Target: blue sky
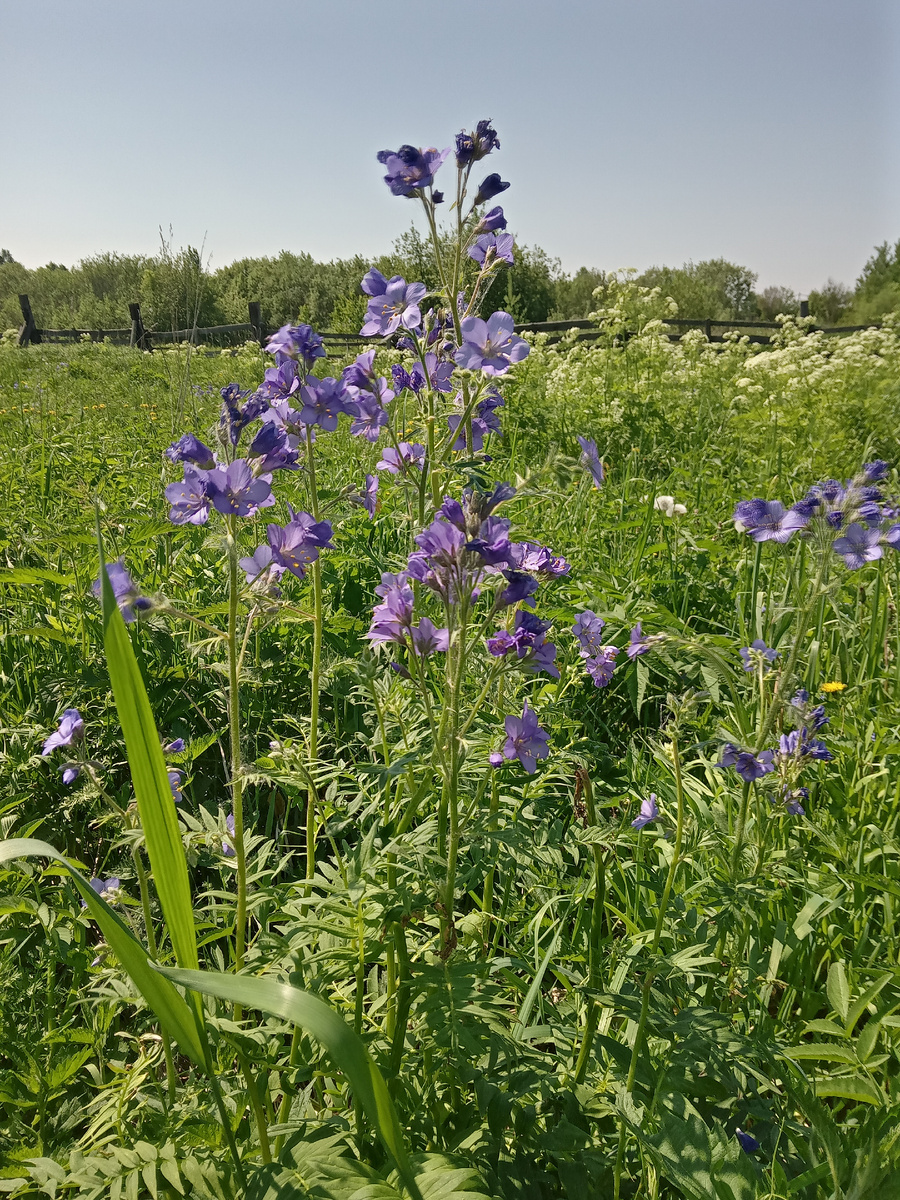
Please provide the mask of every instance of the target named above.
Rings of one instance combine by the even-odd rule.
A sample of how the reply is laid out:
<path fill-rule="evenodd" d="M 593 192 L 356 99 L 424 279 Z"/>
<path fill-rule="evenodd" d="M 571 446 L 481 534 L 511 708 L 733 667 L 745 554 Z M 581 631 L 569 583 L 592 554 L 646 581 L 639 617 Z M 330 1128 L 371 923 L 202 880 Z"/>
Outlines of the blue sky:
<path fill-rule="evenodd" d="M 461 127 L 491 116 L 503 147 L 488 163 L 512 183 L 503 204 L 519 240 L 541 246 L 571 271 L 584 264 L 609 269 L 725 257 L 758 271 L 760 287 L 780 283 L 805 293 L 831 276 L 851 285 L 877 242 L 900 239 L 900 4 L 892 0 L 558 0 L 554 5 L 538 0 L 259 0 L 154 0 L 149 6 L 105 0 L 0 0 L 0 87 L 4 116 L 0 135 L 0 243 L 29 267 L 51 260 L 68 264 L 98 251 L 153 252 L 171 224 L 176 245 L 204 243 L 214 268 L 246 255 L 274 254 L 284 248 L 326 258 L 382 253 L 412 220 L 413 204 L 389 195 L 373 155 L 406 142 L 444 147 Z"/>

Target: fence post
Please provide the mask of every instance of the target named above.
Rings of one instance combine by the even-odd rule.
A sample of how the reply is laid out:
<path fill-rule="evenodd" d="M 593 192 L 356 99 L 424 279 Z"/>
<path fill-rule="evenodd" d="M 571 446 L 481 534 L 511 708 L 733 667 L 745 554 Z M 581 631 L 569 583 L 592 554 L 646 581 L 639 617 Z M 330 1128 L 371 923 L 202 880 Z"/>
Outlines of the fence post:
<path fill-rule="evenodd" d="M 248 303 L 249 320 L 255 339 L 259 342 L 260 346 L 264 347 L 266 342 L 266 329 L 262 320 L 260 301 L 252 301 Z"/>
<path fill-rule="evenodd" d="M 712 323 L 711 319 L 707 318 L 705 322 L 705 334 L 707 341 L 711 341 L 712 337 Z"/>
<path fill-rule="evenodd" d="M 18 298 L 24 321 L 18 337 L 18 345 L 41 344 L 41 334 L 37 328 L 31 307 L 28 294 L 20 294 Z"/>
<path fill-rule="evenodd" d="M 801 319 L 809 317 L 809 303 L 808 299 L 801 299 L 799 303 L 799 315 Z"/>
<path fill-rule="evenodd" d="M 141 350 L 152 351 L 150 337 L 143 325 L 139 302 L 129 303 L 129 310 L 132 322 L 130 346 Z"/>

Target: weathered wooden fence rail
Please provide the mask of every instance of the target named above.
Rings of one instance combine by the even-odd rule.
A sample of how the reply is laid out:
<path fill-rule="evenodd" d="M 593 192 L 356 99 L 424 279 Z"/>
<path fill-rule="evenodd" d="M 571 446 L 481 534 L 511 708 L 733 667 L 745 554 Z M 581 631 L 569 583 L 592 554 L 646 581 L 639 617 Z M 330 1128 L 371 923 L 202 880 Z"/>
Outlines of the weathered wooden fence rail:
<path fill-rule="evenodd" d="M 248 302 L 248 322 L 216 326 L 162 331 L 145 329 L 138 302 L 129 304 L 131 327 L 118 329 L 46 329 L 38 327 L 27 293 L 19 296 L 23 319 L 18 339 L 18 345 L 77 342 L 87 337 L 94 341 L 108 340 L 117 345 L 127 345 L 150 352 L 154 343 L 183 343 L 200 344 L 254 341 L 265 347 L 268 333 L 258 301 Z M 668 334 L 670 340 L 677 341 L 689 330 L 701 329 L 710 343 L 725 343 L 729 332 L 742 331 L 751 343 L 765 345 L 771 342 L 770 335 L 759 331 L 780 329 L 778 322 L 671 318 L 663 323 L 675 331 Z M 558 342 L 572 330 L 576 330 L 575 341 L 595 341 L 603 332 L 597 322 L 589 320 L 558 320 L 545 322 L 516 324 L 516 332 L 547 333 L 552 341 Z M 350 349 L 370 343 L 370 339 L 351 333 L 325 332 L 320 335 L 326 343 L 337 349 Z M 810 329 L 830 335 L 841 335 L 879 326 L 878 324 L 819 328 L 814 326 Z M 808 304 L 802 301 L 800 318 L 808 317 Z M 622 335 L 626 339 L 636 336 L 630 331 Z"/>
<path fill-rule="evenodd" d="M 28 295 L 24 294 L 18 297 L 24 321 L 18 336 L 19 346 L 78 342 L 86 338 L 95 341 L 107 340 L 116 345 L 128 345 L 141 350 L 151 351 L 155 343 L 182 343 L 201 344 L 255 341 L 264 347 L 269 332 L 262 318 L 261 306 L 258 301 L 248 302 L 248 322 L 206 327 L 196 327 L 172 330 L 149 330 L 144 326 L 139 303 L 129 303 L 130 328 L 106 329 L 48 329 L 38 326 Z M 356 334 L 326 332 L 321 335 L 324 341 L 338 348 L 350 348 L 366 343 L 370 340 Z"/>

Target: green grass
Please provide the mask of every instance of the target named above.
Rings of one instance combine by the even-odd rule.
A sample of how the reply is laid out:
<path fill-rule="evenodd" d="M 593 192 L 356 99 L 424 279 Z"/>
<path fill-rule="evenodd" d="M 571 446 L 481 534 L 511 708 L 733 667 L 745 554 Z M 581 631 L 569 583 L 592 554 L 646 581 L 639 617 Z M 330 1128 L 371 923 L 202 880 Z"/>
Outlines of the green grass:
<path fill-rule="evenodd" d="M 291 605 L 251 635 L 242 690 L 250 928 L 246 967 L 327 1000 L 362 1039 L 386 1080 L 425 1195 L 465 1167 L 467 1186 L 500 1198 L 609 1196 L 623 1129 L 622 1197 L 888 1197 L 900 1188 L 897 1130 L 898 982 L 900 637 L 897 557 L 848 573 L 835 558 L 823 597 L 813 592 L 817 561 L 812 544 L 756 547 L 730 523 L 735 501 L 753 496 L 794 500 L 819 478 L 846 478 L 875 457 L 897 463 L 900 342 L 890 329 L 830 340 L 786 330 L 781 346 L 708 348 L 700 335 L 673 347 L 649 327 L 625 345 L 536 347 L 511 379 L 490 477 L 517 481 L 519 494 L 505 509 L 519 537 L 542 542 L 573 563 L 567 579 L 540 587 L 538 613 L 554 623 L 561 680 L 541 675 L 491 693 L 472 721 L 462 773 L 455 950 L 442 958 L 435 893 L 442 877 L 425 724 L 406 686 L 368 652 L 365 637 L 381 571 L 399 569 L 411 547 L 405 496 L 382 476 L 382 509 L 374 523 L 345 496 L 377 462 L 378 451 L 345 431 L 319 437 L 317 475 L 337 547 L 322 558 L 325 615 L 317 783 L 323 826 L 312 894 L 302 885 L 313 630 L 310 580 L 285 582 Z M 218 386 L 259 383 L 265 357 L 82 347 L 0 349 L 0 637 L 2 835 L 45 840 L 98 876 L 123 879 L 126 922 L 146 935 L 131 832 L 111 816 L 102 790 L 127 810 L 132 788 L 105 659 L 101 610 L 89 591 L 97 572 L 95 511 L 111 558 L 121 555 L 143 589 L 216 626 L 227 619 L 227 574 L 216 528 L 171 527 L 162 489 L 176 474 L 161 453 L 186 428 L 204 438 L 217 419 Z M 30 865 L 0 871 L 0 1173 L 29 1197 L 56 1172 L 60 1195 L 229 1195 L 233 1185 L 214 1092 L 219 1086 L 254 1196 L 348 1195 L 366 1182 L 403 1195 L 363 1110 L 323 1049 L 279 1014 L 235 1023 L 232 1008 L 208 1008 L 215 1082 L 177 1056 L 169 1078 L 153 1015 L 85 915 L 67 875 Z M 202 966 L 228 971 L 234 955 L 234 865 L 220 853 L 228 802 L 228 716 L 220 649 L 200 627 L 150 615 L 130 637 L 161 738 L 187 739 L 182 830 Z M 783 666 L 797 637 L 797 679 L 816 697 L 833 681 L 823 736 L 836 757 L 807 771 L 806 818 L 777 816 L 717 766 L 722 739 L 752 745 L 770 695 L 741 670 L 737 650 L 759 636 L 780 649 Z M 591 687 L 568 629 L 585 607 L 605 618 L 607 640 L 623 649 L 633 624 L 666 638 L 652 655 L 620 663 L 608 689 Z M 525 694 L 550 733 L 553 753 L 534 777 L 508 767 L 488 778 L 481 766 Z M 66 706 L 81 709 L 98 775 L 67 789 L 39 748 Z M 279 506 L 245 528 L 248 552 L 289 502 L 308 507 L 300 472 L 278 481 Z M 592 489 L 579 465 L 576 433 L 595 438 L 608 466 L 603 489 Z M 652 791 L 663 815 L 639 834 L 629 824 Z M 161 912 L 150 899 L 161 963 L 174 964 Z M 671 521 L 652 507 L 656 495 L 672 495 L 688 512 Z M 762 1143 L 747 1157 L 733 1135 L 738 1124 Z M 467 681 L 463 704 L 475 705 L 483 679 Z M 405 829 L 399 815 L 414 796 L 419 809 Z"/>

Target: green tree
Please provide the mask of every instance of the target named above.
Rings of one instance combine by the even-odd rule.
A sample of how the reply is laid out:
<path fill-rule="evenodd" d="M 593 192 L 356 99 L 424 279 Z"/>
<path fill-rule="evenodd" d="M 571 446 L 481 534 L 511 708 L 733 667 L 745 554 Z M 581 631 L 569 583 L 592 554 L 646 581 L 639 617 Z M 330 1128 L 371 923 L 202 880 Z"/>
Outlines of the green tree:
<path fill-rule="evenodd" d="M 810 314 L 819 326 L 833 326 L 838 324 L 848 311 L 853 299 L 853 293 L 848 287 L 830 278 L 821 288 L 810 292 L 808 299 Z"/>
<path fill-rule="evenodd" d="M 757 275 L 745 267 L 720 259 L 697 262 L 688 262 L 680 268 L 664 267 L 652 267 L 637 278 L 636 283 L 649 288 L 659 287 L 663 295 L 672 297 L 678 305 L 679 316 L 690 319 L 737 320 L 751 320 L 758 314 L 754 291 Z"/>

